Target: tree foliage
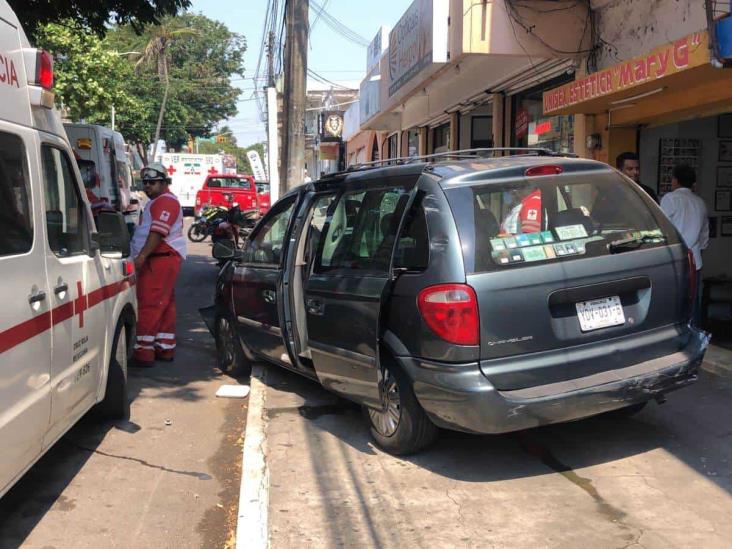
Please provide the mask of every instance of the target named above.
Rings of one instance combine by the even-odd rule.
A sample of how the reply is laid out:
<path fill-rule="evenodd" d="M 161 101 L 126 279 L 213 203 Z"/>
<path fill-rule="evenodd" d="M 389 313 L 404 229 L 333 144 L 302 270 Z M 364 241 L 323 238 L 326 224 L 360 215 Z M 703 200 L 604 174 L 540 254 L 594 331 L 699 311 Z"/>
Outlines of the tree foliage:
<path fill-rule="evenodd" d="M 141 30 L 144 25 L 158 23 L 162 17 L 176 15 L 179 11 L 190 8 L 191 0 L 9 0 L 10 5 L 18 17 L 22 26 L 29 35 L 36 37 L 38 29 L 46 24 L 67 21 L 74 27 L 88 29 L 100 36 L 105 34 L 110 23 L 121 25 L 129 25 Z"/>
<path fill-rule="evenodd" d="M 229 79 L 243 73 L 243 57 L 247 44 L 243 36 L 233 33 L 223 24 L 200 15 L 186 13 L 180 16 L 162 18 L 161 26 L 147 25 L 140 35 L 129 25 L 112 28 L 103 40 L 90 30 L 83 31 L 75 30 L 66 22 L 45 25 L 38 30 L 37 44 L 55 54 L 55 63 L 57 104 L 64 107 L 70 119 L 110 125 L 111 105 L 115 105 L 117 127 L 129 141 L 148 143 L 152 140 L 164 91 L 157 62 L 143 62 L 135 68 L 146 48 L 163 29 L 176 34 L 176 39 L 167 44 L 170 91 L 163 120 L 161 136 L 170 146 L 179 147 L 193 137 L 211 135 L 217 122 L 237 114 L 236 101 L 241 91 Z"/>

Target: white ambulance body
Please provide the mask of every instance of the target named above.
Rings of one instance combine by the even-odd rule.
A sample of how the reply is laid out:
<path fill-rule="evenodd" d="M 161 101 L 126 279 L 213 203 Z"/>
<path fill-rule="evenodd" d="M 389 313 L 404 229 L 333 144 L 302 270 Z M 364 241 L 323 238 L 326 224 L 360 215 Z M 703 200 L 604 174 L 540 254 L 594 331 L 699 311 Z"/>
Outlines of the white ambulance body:
<path fill-rule="evenodd" d="M 133 201 L 132 176 L 132 166 L 127 151 L 127 147 L 121 133 L 100 125 L 76 123 L 65 123 L 64 127 L 72 148 L 81 160 L 89 161 L 94 163 L 98 177 L 96 184 L 89 189 L 99 199 L 103 200 L 119 211 L 123 212 L 128 222 L 136 223 L 138 216 L 138 203 Z"/>
<path fill-rule="evenodd" d="M 186 214 L 192 214 L 195 204 L 196 192 L 201 189 L 208 175 L 215 175 L 224 173 L 224 167 L 223 156 L 218 154 L 165 153 L 162 157 L 162 163 L 166 168 L 172 180 L 170 189 L 178 198 Z"/>
<path fill-rule="evenodd" d="M 0 318 L 0 498 L 31 465 L 95 404 L 109 417 L 125 417 L 130 413 L 126 392 L 126 353 L 135 328 L 136 310 L 134 270 L 131 261 L 123 256 L 129 251 L 129 240 L 123 218 L 119 212 L 107 212 L 98 219 L 100 233 L 96 231 L 74 156 L 54 104 L 52 58 L 46 53 L 32 48 L 6 0 L 0 0 L 0 272 L 2 276 Z"/>

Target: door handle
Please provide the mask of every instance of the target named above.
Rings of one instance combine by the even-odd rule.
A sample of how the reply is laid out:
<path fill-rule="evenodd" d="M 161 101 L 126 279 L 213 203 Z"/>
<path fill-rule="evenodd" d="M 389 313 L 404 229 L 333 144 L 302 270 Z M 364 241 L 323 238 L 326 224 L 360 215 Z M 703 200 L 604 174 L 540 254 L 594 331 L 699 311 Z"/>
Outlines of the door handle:
<path fill-rule="evenodd" d="M 306 301 L 306 308 L 307 312 L 313 315 L 320 316 L 324 315 L 324 306 L 323 302 L 317 299 L 309 298 Z"/>
<path fill-rule="evenodd" d="M 276 299 L 276 296 L 275 291 L 271 290 L 263 290 L 262 293 L 265 302 L 268 303 L 275 303 Z"/>
<path fill-rule="evenodd" d="M 42 302 L 46 299 L 46 293 L 43 291 L 38 290 L 30 295 L 28 300 L 31 305 Z"/>
<path fill-rule="evenodd" d="M 68 284 L 66 283 L 62 283 L 54 288 L 54 293 L 57 295 L 68 292 Z"/>

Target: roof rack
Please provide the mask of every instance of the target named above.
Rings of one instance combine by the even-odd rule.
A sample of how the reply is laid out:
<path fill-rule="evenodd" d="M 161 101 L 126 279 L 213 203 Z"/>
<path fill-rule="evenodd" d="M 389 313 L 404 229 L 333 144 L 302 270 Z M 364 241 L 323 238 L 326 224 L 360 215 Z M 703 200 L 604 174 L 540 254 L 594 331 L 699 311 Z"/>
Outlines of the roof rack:
<path fill-rule="evenodd" d="M 384 166 L 395 166 L 415 163 L 436 161 L 443 160 L 458 160 L 487 157 L 493 158 L 499 156 L 495 153 L 516 153 L 539 156 L 572 157 L 577 155 L 569 153 L 558 153 L 549 149 L 543 148 L 499 147 L 493 148 L 477 148 L 443 152 L 417 156 L 392 158 L 356 164 L 350 166 L 346 168 L 345 172 L 351 172 Z"/>

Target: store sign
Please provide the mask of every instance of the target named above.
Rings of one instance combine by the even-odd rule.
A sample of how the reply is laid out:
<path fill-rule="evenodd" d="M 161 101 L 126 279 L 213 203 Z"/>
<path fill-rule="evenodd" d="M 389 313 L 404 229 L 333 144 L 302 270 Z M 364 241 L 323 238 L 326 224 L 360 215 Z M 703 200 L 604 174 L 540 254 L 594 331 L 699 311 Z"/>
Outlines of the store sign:
<path fill-rule="evenodd" d="M 647 55 L 629 60 L 544 93 L 543 97 L 544 114 L 550 114 L 595 99 L 611 94 L 630 89 L 645 83 L 654 81 L 710 62 L 707 32 L 701 32 L 692 34 L 674 42 L 656 48 Z"/>
<path fill-rule="evenodd" d="M 389 81 L 388 93 L 391 97 L 406 83 L 426 67 L 433 63 L 443 63 L 447 61 L 449 0 L 414 0 L 395 27 L 389 34 L 389 65 L 388 69 Z"/>
<path fill-rule="evenodd" d="M 250 164 L 255 181 L 268 181 L 267 175 L 265 169 L 258 152 L 255 150 L 249 150 L 246 154 Z"/>
<path fill-rule="evenodd" d="M 517 111 L 515 121 L 514 131 L 516 139 L 521 139 L 527 135 L 529 126 L 529 114 L 527 110 L 522 108 Z"/>
<path fill-rule="evenodd" d="M 382 26 L 374 38 L 369 45 L 367 51 L 367 63 L 366 72 L 369 73 L 379 64 L 381 57 L 387 46 L 389 38 L 389 33 L 390 29 L 386 26 Z"/>
<path fill-rule="evenodd" d="M 359 94 L 360 124 L 363 124 L 380 112 L 380 76 L 375 76 L 370 78 L 368 77 L 361 82 Z"/>
<path fill-rule="evenodd" d="M 332 142 L 341 140 L 344 126 L 344 117 L 342 111 L 326 111 L 321 114 L 319 120 L 319 133 L 321 142 Z"/>

